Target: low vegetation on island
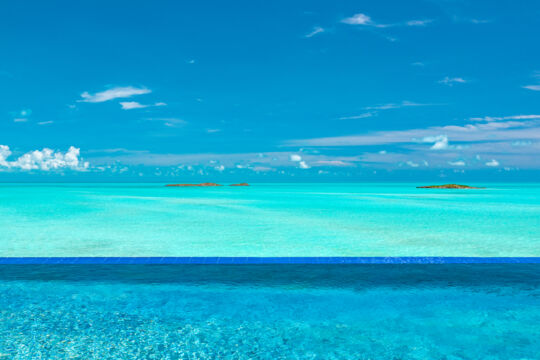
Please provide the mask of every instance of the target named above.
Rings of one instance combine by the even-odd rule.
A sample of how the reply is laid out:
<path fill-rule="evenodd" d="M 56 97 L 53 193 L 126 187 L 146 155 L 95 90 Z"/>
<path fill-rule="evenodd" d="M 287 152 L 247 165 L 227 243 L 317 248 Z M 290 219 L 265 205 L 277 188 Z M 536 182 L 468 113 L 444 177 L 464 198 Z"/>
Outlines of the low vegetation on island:
<path fill-rule="evenodd" d="M 168 184 L 164 186 L 171 187 L 214 187 L 223 186 L 223 185 L 215 183 L 206 183 L 192 184 L 189 183 L 185 184 Z M 247 183 L 239 183 L 235 184 L 231 184 L 228 186 L 249 186 L 249 184 Z"/>
<path fill-rule="evenodd" d="M 485 189 L 482 187 L 474 187 L 466 185 L 454 184 L 445 184 L 444 185 L 440 185 L 420 186 L 416 187 L 419 188 L 438 189 Z"/>

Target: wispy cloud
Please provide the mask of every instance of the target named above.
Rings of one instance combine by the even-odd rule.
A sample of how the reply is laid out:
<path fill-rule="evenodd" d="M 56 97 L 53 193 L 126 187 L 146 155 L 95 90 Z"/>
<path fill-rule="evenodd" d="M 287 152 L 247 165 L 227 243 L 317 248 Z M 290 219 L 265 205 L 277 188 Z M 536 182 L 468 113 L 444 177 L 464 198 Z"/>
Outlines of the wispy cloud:
<path fill-rule="evenodd" d="M 306 38 L 310 38 L 318 34 L 324 33 L 325 31 L 325 29 L 319 26 L 315 27 L 314 27 L 312 31 L 304 36 Z"/>
<path fill-rule="evenodd" d="M 489 122 L 493 121 L 512 120 L 525 120 L 540 119 L 540 115 L 536 115 L 533 114 L 529 115 L 515 115 L 511 116 L 495 117 L 488 116 L 482 117 L 473 117 L 469 118 L 469 120 L 476 121 L 484 121 Z"/>
<path fill-rule="evenodd" d="M 150 121 L 155 121 L 162 122 L 164 126 L 171 127 L 179 127 L 184 125 L 188 123 L 184 120 L 178 118 L 168 117 L 160 117 L 156 118 L 152 117 L 153 118 L 146 118 L 143 120 Z"/>
<path fill-rule="evenodd" d="M 52 121 L 43 121 L 41 122 L 36 123 L 39 125 L 46 125 L 51 124 L 54 122 Z"/>
<path fill-rule="evenodd" d="M 405 24 L 405 25 L 410 26 L 425 26 L 428 24 L 433 22 L 433 20 L 431 19 L 425 19 L 423 20 L 415 20 L 407 21 Z"/>
<path fill-rule="evenodd" d="M 468 81 L 463 78 L 459 77 L 454 77 L 452 78 L 447 76 L 441 80 L 438 81 L 438 83 L 443 84 L 449 86 L 453 86 L 454 84 L 463 83 L 467 83 Z"/>
<path fill-rule="evenodd" d="M 127 110 L 144 108 L 153 107 L 166 106 L 167 104 L 163 102 L 158 102 L 154 104 L 142 104 L 138 102 L 134 101 L 130 101 L 128 102 L 120 102 L 120 104 L 123 110 Z"/>
<path fill-rule="evenodd" d="M 81 94 L 82 99 L 78 100 L 78 102 L 100 103 L 112 100 L 119 98 L 129 98 L 137 95 L 141 95 L 151 93 L 151 90 L 143 87 L 135 87 L 130 86 L 126 87 L 115 87 L 104 91 L 91 94 L 89 92 L 85 92 Z"/>
<path fill-rule="evenodd" d="M 40 150 L 35 150 L 24 154 L 12 161 L 8 160 L 12 153 L 8 145 L 0 145 L 0 169 L 39 170 L 47 171 L 52 170 L 64 169 L 66 168 L 80 171 L 85 170 L 89 167 L 89 163 L 81 160 L 80 157 L 80 149 L 71 146 L 68 151 L 64 153 L 47 148 Z"/>
<path fill-rule="evenodd" d="M 389 103 L 366 107 L 363 109 L 370 110 L 383 110 L 396 109 L 406 107 L 430 106 L 431 106 L 436 104 L 417 103 L 409 101 L 403 101 L 400 103 Z"/>
<path fill-rule="evenodd" d="M 419 167 L 419 164 L 414 162 L 415 161 L 408 160 L 410 161 L 406 161 L 406 164 L 410 166 L 410 167 L 414 167 L 415 168 Z"/>
<path fill-rule="evenodd" d="M 373 116 L 373 113 L 369 112 L 368 113 L 358 114 L 360 115 L 344 116 L 339 118 L 339 120 L 346 120 L 357 119 L 368 118 Z"/>
<path fill-rule="evenodd" d="M 534 85 L 529 85 L 523 86 L 523 88 L 534 91 L 540 91 L 540 84 L 536 84 Z M 536 79 L 538 83 L 539 80 L 540 82 L 540 71 L 534 71 L 532 75 L 532 77 Z"/>
<path fill-rule="evenodd" d="M 358 13 L 350 17 L 342 19 L 341 22 L 345 24 L 352 25 L 369 26 L 379 28 L 384 28 L 400 26 L 410 26 L 414 27 L 425 26 L 434 21 L 431 19 L 425 19 L 411 20 L 402 22 L 386 24 L 380 23 L 373 21 L 371 17 L 363 13 Z"/>
<path fill-rule="evenodd" d="M 458 160 L 456 161 L 448 161 L 448 164 L 452 166 L 464 166 L 467 164 L 462 160 Z"/>
<path fill-rule="evenodd" d="M 500 164 L 497 160 L 493 159 L 485 163 L 486 166 L 492 167 L 496 167 L 500 165 Z"/>
<path fill-rule="evenodd" d="M 460 125 L 454 125 L 431 127 L 422 129 L 418 129 L 387 131 L 381 131 L 357 135 L 353 135 L 294 140 L 287 141 L 284 145 L 289 146 L 361 146 L 395 144 L 405 144 L 419 142 L 415 139 L 428 139 L 434 144 L 438 141 L 442 141 L 441 145 L 450 139 L 461 142 L 501 141 L 530 140 L 540 140 L 540 121 L 536 119 L 524 121 L 514 121 L 488 122 Z M 441 136 L 446 136 L 446 140 Z"/>
<path fill-rule="evenodd" d="M 23 110 L 12 112 L 11 114 L 13 117 L 13 121 L 21 123 L 22 122 L 27 122 L 32 112 L 30 109 L 23 109 Z"/>

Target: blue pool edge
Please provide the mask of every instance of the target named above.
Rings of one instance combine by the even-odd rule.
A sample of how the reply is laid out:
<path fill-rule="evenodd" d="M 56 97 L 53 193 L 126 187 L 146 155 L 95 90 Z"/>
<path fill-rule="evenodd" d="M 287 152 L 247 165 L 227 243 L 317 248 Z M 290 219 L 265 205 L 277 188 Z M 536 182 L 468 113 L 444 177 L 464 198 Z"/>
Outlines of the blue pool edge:
<path fill-rule="evenodd" d="M 208 265 L 275 264 L 503 264 L 507 263 L 530 264 L 540 264 L 540 257 L 0 257 L 0 265 L 31 264 L 126 264 L 204 264 Z"/>

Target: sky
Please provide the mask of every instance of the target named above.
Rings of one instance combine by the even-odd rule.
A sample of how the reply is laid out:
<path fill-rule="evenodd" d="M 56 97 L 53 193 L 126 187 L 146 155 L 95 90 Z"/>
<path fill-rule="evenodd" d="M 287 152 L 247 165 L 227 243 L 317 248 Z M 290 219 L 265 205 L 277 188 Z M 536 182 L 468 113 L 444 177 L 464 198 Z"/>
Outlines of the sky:
<path fill-rule="evenodd" d="M 431 0 L 427 1 L 147 1 L 18 1 L 0 3 L 0 181 L 233 181 L 378 181 L 429 180 L 539 181 L 540 172 L 540 1 Z"/>

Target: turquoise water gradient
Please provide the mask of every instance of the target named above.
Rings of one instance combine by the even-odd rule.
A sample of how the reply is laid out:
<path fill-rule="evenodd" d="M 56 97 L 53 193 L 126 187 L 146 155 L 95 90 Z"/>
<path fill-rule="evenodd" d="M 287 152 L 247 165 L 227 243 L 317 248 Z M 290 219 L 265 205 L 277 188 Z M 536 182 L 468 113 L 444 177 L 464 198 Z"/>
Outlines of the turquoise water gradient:
<path fill-rule="evenodd" d="M 113 266 L 0 266 L 0 358 L 11 359 L 341 359 L 436 359 L 447 360 L 470 359 L 533 360 L 540 354 L 540 265 L 449 265 L 271 266 L 188 265 L 184 266 Z"/>
<path fill-rule="evenodd" d="M 249 187 L 189 188 L 167 188 L 160 184 L 0 184 L 0 256 L 317 256 L 540 256 L 540 184 L 487 184 L 483 190 L 450 190 L 416 189 L 416 184 L 255 184 Z"/>

